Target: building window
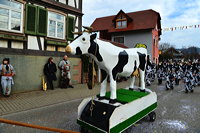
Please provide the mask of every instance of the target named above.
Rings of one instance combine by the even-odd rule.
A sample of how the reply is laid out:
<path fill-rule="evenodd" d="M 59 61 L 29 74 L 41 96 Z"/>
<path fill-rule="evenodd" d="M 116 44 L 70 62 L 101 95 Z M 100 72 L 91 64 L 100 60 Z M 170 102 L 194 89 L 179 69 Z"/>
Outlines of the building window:
<path fill-rule="evenodd" d="M 126 28 L 127 26 L 127 21 L 126 16 L 125 18 L 122 14 L 120 15 L 119 16 L 116 20 L 116 28 Z"/>
<path fill-rule="evenodd" d="M 124 37 L 114 37 L 114 42 L 120 43 L 124 44 Z"/>
<path fill-rule="evenodd" d="M 48 36 L 51 37 L 55 38 L 64 39 L 65 34 L 64 30 L 65 32 L 65 17 L 66 16 L 62 15 L 56 13 L 50 12 L 48 14 Z"/>
<path fill-rule="evenodd" d="M 46 9 L 38 6 L 35 6 L 31 4 L 26 4 L 26 11 L 25 28 L 25 33 L 28 34 L 32 35 L 47 36 L 47 23 L 48 13 Z"/>
<path fill-rule="evenodd" d="M 22 26 L 23 6 L 22 4 L 14 1 L 8 0 L 1 0 L 0 3 L 0 30 L 3 30 L 17 32 L 22 32 Z"/>

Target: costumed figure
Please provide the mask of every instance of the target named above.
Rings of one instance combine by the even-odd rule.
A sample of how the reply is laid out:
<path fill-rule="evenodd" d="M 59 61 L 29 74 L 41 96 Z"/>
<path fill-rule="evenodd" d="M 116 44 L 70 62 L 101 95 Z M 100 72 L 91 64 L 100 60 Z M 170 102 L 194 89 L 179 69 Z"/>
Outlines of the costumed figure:
<path fill-rule="evenodd" d="M 16 74 L 14 68 L 9 62 L 9 58 L 5 58 L 4 57 L 3 62 L 0 66 L 1 79 L 2 91 L 3 95 L 7 97 L 8 96 L 10 96 L 11 92 L 12 85 L 14 84 L 13 77 Z"/>
<path fill-rule="evenodd" d="M 72 86 L 71 79 L 71 75 L 70 70 L 71 66 L 70 65 L 70 60 L 69 62 L 68 57 L 66 54 L 63 58 L 63 60 L 61 60 L 58 66 L 60 68 L 61 72 L 60 87 L 63 88 L 69 88 L 67 87 L 71 88 L 75 88 Z"/>
<path fill-rule="evenodd" d="M 188 91 L 193 92 L 194 84 L 195 79 L 194 78 L 192 71 L 192 62 L 188 62 L 186 66 L 186 70 L 184 79 L 185 85 L 185 93 L 186 93 L 190 92 Z"/>
<path fill-rule="evenodd" d="M 162 63 L 159 63 L 158 65 L 157 72 L 158 84 L 162 84 L 162 81 L 164 77 L 163 70 L 163 68 Z"/>
<path fill-rule="evenodd" d="M 174 67 L 175 71 L 175 84 L 178 85 L 179 85 L 179 83 L 181 79 L 181 71 L 182 71 L 180 66 L 179 63 L 175 63 Z"/>
<path fill-rule="evenodd" d="M 166 90 L 173 89 L 174 89 L 174 85 L 175 75 L 173 68 L 171 72 L 169 69 L 169 74 L 168 74 L 166 82 Z"/>
<path fill-rule="evenodd" d="M 146 80 L 146 85 L 149 86 L 151 85 L 151 71 L 152 71 L 150 66 L 148 65 L 147 65 L 146 69 L 145 73 L 146 71 L 145 82 Z"/>

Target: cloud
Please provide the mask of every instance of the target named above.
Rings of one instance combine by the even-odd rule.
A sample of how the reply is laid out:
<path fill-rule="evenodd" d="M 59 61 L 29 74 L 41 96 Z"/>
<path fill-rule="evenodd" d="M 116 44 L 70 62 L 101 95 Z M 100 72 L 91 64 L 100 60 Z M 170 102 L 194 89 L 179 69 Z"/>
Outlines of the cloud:
<path fill-rule="evenodd" d="M 200 24 L 200 9 L 199 11 L 200 6 L 200 2 L 197 0 L 187 0 L 179 2 L 176 1 L 174 7 L 176 7 L 176 11 L 175 9 L 171 14 L 169 14 L 164 18 L 162 18 L 162 27 L 173 27 L 186 26 Z M 167 42 L 172 44 L 176 46 L 175 47 L 179 48 L 184 47 L 195 46 L 199 46 L 200 42 L 200 38 L 198 37 L 200 33 L 200 28 L 190 28 L 188 29 L 180 30 L 165 32 L 163 32 L 163 34 L 161 37 L 161 43 L 163 42 Z"/>
<path fill-rule="evenodd" d="M 161 22 L 162 28 L 168 27 L 183 26 L 189 25 L 200 24 L 200 0 L 162 0 L 158 1 L 144 0 L 83 0 L 83 14 L 84 12 L 83 21 L 83 25 L 91 25 L 94 20 L 99 17 L 114 15 L 118 13 L 120 9 L 121 9 L 126 12 L 131 12 L 149 9 L 152 9 L 160 13 L 161 17 Z M 177 47 L 188 46 L 193 44 L 197 46 L 200 44 L 200 38 L 198 37 L 200 32 L 200 28 L 198 29 L 179 30 L 168 32 L 163 32 L 160 43 L 164 42 L 168 42 L 175 45 Z"/>
<path fill-rule="evenodd" d="M 161 37 L 161 42 L 159 43 L 166 42 L 167 42 L 173 45 L 177 48 L 187 47 L 192 46 L 199 46 L 199 43 L 200 41 L 198 36 L 200 35 L 200 29 L 189 29 L 187 30 L 178 30 L 171 32 L 167 32 L 163 33 L 163 35 Z"/>

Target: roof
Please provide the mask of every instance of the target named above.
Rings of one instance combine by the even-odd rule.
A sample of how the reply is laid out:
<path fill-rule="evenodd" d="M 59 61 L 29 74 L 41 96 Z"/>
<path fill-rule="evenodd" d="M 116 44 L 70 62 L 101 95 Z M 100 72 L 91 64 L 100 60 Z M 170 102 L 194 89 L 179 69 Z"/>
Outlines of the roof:
<path fill-rule="evenodd" d="M 127 21 L 132 21 L 132 18 L 127 15 L 123 10 L 120 10 L 117 15 L 116 14 L 112 21 L 115 21 L 120 14 L 122 14 L 129 20 Z"/>
<path fill-rule="evenodd" d="M 124 48 L 128 48 L 128 47 L 120 43 L 114 42 L 112 41 L 99 38 L 100 40 L 104 41 L 109 42 L 114 45 L 118 47 Z"/>
<path fill-rule="evenodd" d="M 113 21 L 119 13 L 116 15 L 108 16 L 106 17 L 96 18 L 94 22 L 92 23 L 91 27 L 93 27 L 93 31 L 97 31 L 108 30 L 108 32 L 113 32 L 130 31 L 137 30 L 150 29 L 154 29 L 157 23 L 158 25 L 158 29 L 161 29 L 160 20 L 161 20 L 160 15 L 159 13 L 151 9 L 147 10 L 139 11 L 136 12 L 126 13 L 132 20 L 132 21 L 128 23 L 127 28 L 117 29 L 116 30 L 115 25 Z M 121 10 L 118 12 L 122 12 L 122 10 Z"/>

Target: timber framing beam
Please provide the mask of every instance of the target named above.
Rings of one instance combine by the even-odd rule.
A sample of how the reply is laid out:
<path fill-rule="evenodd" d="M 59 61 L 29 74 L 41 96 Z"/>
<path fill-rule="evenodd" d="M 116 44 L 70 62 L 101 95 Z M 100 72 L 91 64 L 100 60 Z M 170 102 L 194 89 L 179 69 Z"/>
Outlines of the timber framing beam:
<path fill-rule="evenodd" d="M 72 7 L 68 5 L 55 1 L 51 0 L 28 0 L 29 2 L 41 5 L 46 7 L 51 8 L 62 11 L 66 13 L 68 13 L 79 16 L 83 16 L 82 10 L 77 8 Z"/>

